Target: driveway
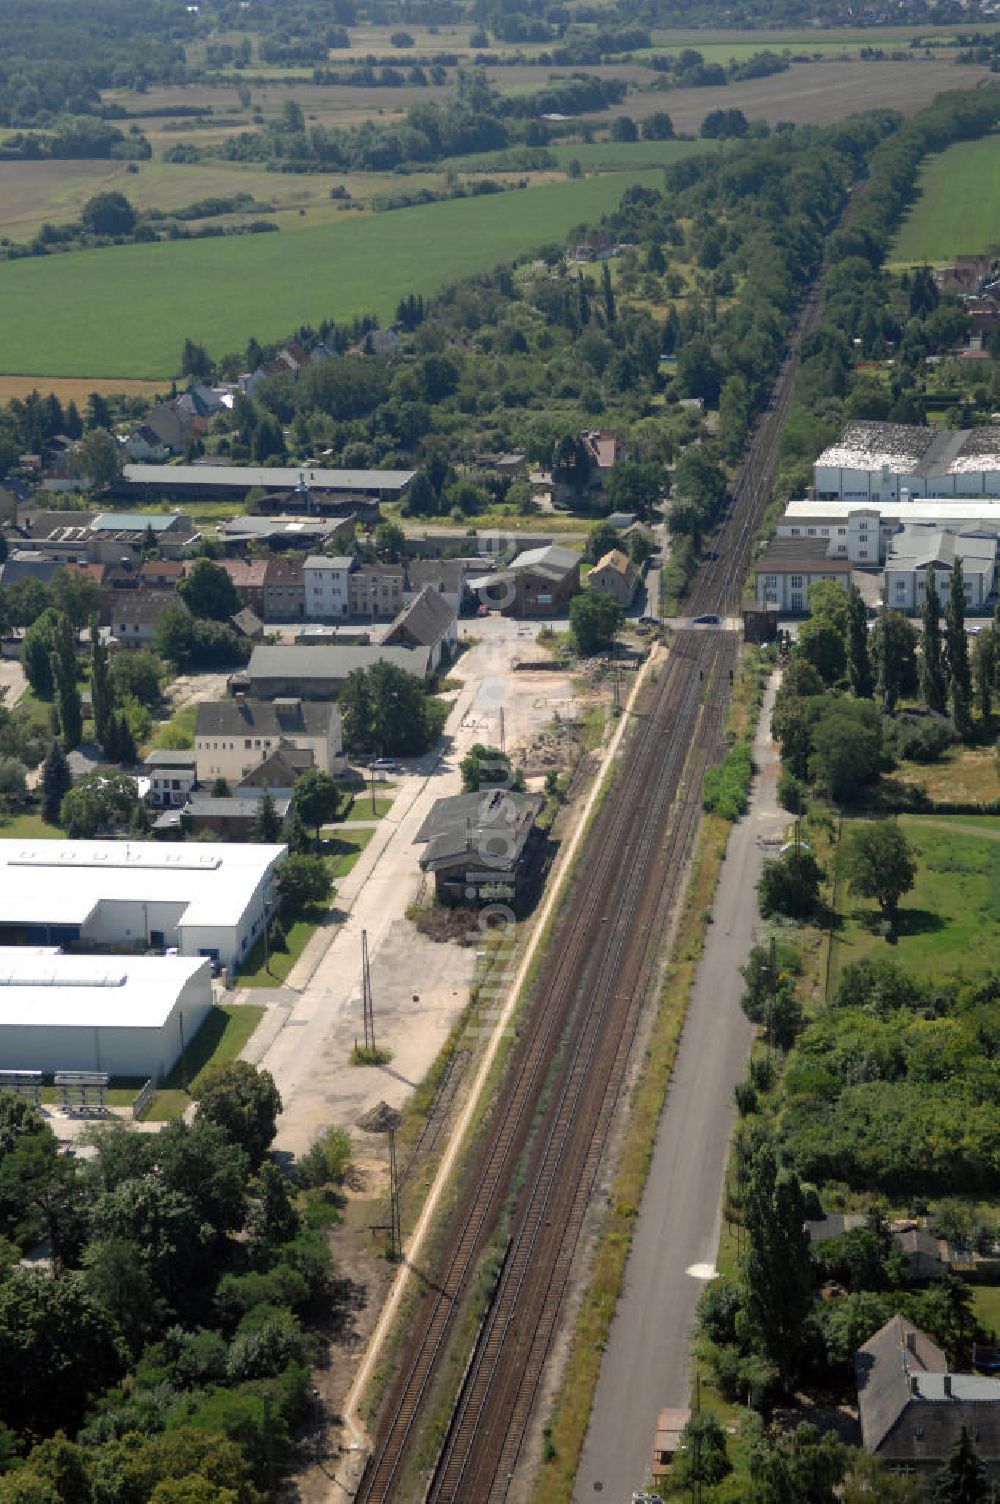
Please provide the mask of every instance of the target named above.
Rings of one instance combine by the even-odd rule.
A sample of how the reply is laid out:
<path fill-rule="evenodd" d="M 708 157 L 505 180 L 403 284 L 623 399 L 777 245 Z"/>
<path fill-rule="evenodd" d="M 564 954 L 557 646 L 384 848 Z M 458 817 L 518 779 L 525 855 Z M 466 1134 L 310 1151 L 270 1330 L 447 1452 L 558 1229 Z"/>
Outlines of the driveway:
<path fill-rule="evenodd" d="M 691 1386 L 690 1343 L 696 1304 L 717 1257 L 722 1189 L 733 1123 L 733 1089 L 742 1076 L 753 1032 L 740 1007 L 743 984 L 740 973 L 757 929 L 756 885 L 764 856 L 763 842 L 780 833 L 789 818 L 775 803 L 779 757 L 769 734 L 772 691 L 766 696 L 755 746 L 755 759 L 760 769 L 748 814 L 734 827 L 719 882 L 705 952 L 699 966 L 626 1269 L 625 1280 L 603 1359 L 592 1414 L 574 1492 L 574 1504 L 589 1504 L 598 1495 L 621 1504 L 648 1480 L 656 1418 L 661 1407 L 688 1407 Z"/>
<path fill-rule="evenodd" d="M 299 1155 L 327 1125 L 353 1128 L 360 1114 L 381 1099 L 399 1106 L 426 1073 L 467 1001 L 475 960 L 475 948 L 432 942 L 422 937 L 405 915 L 423 886 L 414 837 L 435 799 L 461 791 L 460 759 L 475 741 L 497 742 L 502 708 L 507 746 L 549 723 L 555 711 L 570 715 L 574 696 L 568 676 L 548 670 L 511 673 L 514 659 L 549 656 L 512 620 L 487 618 L 482 639 L 460 657 L 449 675 L 460 683 L 439 749 L 412 763 L 397 781 L 396 799 L 351 873 L 337 887 L 333 928 L 318 932 L 288 979 L 288 985 L 267 1000 L 270 1013 L 244 1054 L 272 1072 L 284 1101 L 275 1148 Z M 392 1060 L 384 1067 L 351 1067 L 348 1057 L 362 1029 L 362 931 L 368 938 L 377 1043 L 392 1049 Z"/>

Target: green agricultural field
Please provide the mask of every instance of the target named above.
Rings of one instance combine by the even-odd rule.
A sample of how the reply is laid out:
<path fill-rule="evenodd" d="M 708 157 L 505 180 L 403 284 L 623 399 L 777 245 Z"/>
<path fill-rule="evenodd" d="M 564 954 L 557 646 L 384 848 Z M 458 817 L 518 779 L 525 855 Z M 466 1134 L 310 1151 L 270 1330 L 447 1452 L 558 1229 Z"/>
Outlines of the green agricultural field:
<path fill-rule="evenodd" d="M 1000 136 L 995 135 L 975 141 L 958 143 L 928 160 L 919 176 L 920 195 L 899 231 L 890 259 L 894 264 L 946 263 L 956 254 L 983 252 L 1000 247 Z"/>
<path fill-rule="evenodd" d="M 940 816 L 936 817 L 900 817 L 900 825 L 919 855 L 916 887 L 903 899 L 900 907 L 896 943 L 890 944 L 880 935 L 876 905 L 849 893 L 844 878 L 838 884 L 837 907 L 842 923 L 834 942 L 833 977 L 849 962 L 868 956 L 884 956 L 921 975 L 954 973 L 971 964 L 976 974 L 1000 967 L 1000 817 Z M 847 821 L 844 828 L 845 837 L 853 822 Z"/>
<path fill-rule="evenodd" d="M 301 231 L 234 238 L 124 246 L 0 264 L 0 375 L 160 378 L 175 374 L 184 337 L 197 338 L 215 355 L 243 347 L 251 334 L 264 341 L 286 335 L 301 323 L 371 312 L 388 319 L 401 296 L 413 290 L 428 293 L 455 279 L 522 255 L 543 242 L 563 239 L 575 225 L 590 223 L 615 206 L 628 184 L 646 180 L 640 171 L 545 184 L 503 194 L 418 206 Z"/>

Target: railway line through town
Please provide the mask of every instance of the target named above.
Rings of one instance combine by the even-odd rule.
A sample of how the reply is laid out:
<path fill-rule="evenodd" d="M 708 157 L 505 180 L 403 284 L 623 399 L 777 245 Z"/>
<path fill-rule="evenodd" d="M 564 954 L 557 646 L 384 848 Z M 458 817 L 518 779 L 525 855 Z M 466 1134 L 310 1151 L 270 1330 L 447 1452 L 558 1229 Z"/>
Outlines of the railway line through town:
<path fill-rule="evenodd" d="M 736 632 L 696 628 L 675 631 L 669 655 L 635 702 L 633 735 L 582 849 L 573 886 L 551 941 L 511 1060 L 469 1174 L 438 1276 L 413 1319 L 407 1356 L 387 1397 L 377 1441 L 355 1497 L 370 1504 L 421 1497 L 436 1504 L 491 1504 L 506 1498 L 556 1327 L 571 1264 L 644 1008 L 655 988 L 661 938 L 684 887 L 686 858 L 700 816 L 702 773 L 723 752 L 725 716 L 738 649 Z M 728 615 L 738 608 L 754 533 L 771 490 L 781 428 L 792 394 L 797 344 L 819 320 L 816 294 L 807 301 L 768 410 L 759 418 L 712 547 L 689 592 L 690 612 Z M 479 1258 L 499 1228 L 508 1233 L 505 1256 L 436 1461 L 428 1472 L 416 1466 L 437 1377 L 474 1279 Z M 510 1192 L 518 1163 L 524 1164 L 517 1193 Z"/>

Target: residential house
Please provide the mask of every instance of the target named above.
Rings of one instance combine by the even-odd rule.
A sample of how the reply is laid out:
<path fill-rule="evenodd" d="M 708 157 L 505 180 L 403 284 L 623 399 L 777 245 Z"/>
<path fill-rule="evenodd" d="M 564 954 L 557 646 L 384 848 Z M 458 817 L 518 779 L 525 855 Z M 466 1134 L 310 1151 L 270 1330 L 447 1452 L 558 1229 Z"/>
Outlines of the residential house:
<path fill-rule="evenodd" d="M 399 353 L 402 344 L 400 335 L 394 328 L 369 330 L 362 341 L 362 348 L 365 354 L 384 357 L 392 357 Z"/>
<path fill-rule="evenodd" d="M 153 645 L 156 626 L 165 609 L 174 602 L 174 595 L 161 591 L 123 590 L 114 592 L 107 598 L 106 609 L 110 619 L 107 623 L 119 647 L 148 649 Z"/>
<path fill-rule="evenodd" d="M 964 254 L 956 256 L 951 265 L 936 269 L 934 273 L 934 280 L 940 292 L 947 294 L 967 295 L 979 292 L 990 278 L 992 266 L 992 258 L 987 254 Z"/>
<path fill-rule="evenodd" d="M 421 593 L 401 610 L 382 638 L 383 646 L 423 647 L 429 649 L 431 670 L 436 672 L 442 662 L 450 659 L 457 645 L 457 625 L 456 612 L 434 588 L 428 585 Z"/>
<path fill-rule="evenodd" d="M 194 430 L 192 413 L 181 408 L 178 401 L 156 405 L 145 415 L 141 423 L 126 441 L 126 449 L 131 459 L 160 459 L 165 455 L 181 453 Z"/>
<path fill-rule="evenodd" d="M 376 563 L 360 566 L 348 575 L 348 585 L 350 614 L 364 616 L 372 620 L 380 617 L 394 618 L 403 604 L 403 590 L 404 570 L 402 564 Z"/>
<path fill-rule="evenodd" d="M 125 454 L 132 461 L 158 461 L 168 459 L 172 451 L 169 446 L 161 440 L 155 430 L 145 422 L 141 422 L 129 432 L 122 443 Z"/>
<path fill-rule="evenodd" d="M 949 1373 L 945 1353 L 924 1333 L 897 1313 L 854 1354 L 859 1414 L 864 1447 L 892 1469 L 926 1475 L 939 1471 L 965 1429 L 993 1481 L 1000 1479 L 1000 1379 L 973 1373 Z"/>
<path fill-rule="evenodd" d="M 0 567 L 0 585 L 8 588 L 26 579 L 36 580 L 43 585 L 49 584 L 58 568 L 64 567 L 65 561 L 42 553 L 30 552 L 14 549 Z"/>
<path fill-rule="evenodd" d="M 174 750 L 154 749 L 148 753 L 143 762 L 142 772 L 150 781 L 150 803 L 158 809 L 182 807 L 197 781 L 196 768 L 196 756 L 193 750 Z"/>
<path fill-rule="evenodd" d="M 167 835 L 176 828 L 196 836 L 210 831 L 220 839 L 231 841 L 246 841 L 252 838 L 255 823 L 259 816 L 261 799 L 268 791 L 263 788 L 248 788 L 235 794 L 218 796 L 208 792 L 197 792 L 190 795 L 179 812 L 162 817 L 154 825 L 154 830 Z M 291 795 L 287 792 L 270 793 L 275 812 L 282 825 L 286 822 L 291 806 Z"/>
<path fill-rule="evenodd" d="M 615 434 L 602 430 L 584 431 L 581 436 L 585 446 L 599 475 L 610 470 L 621 457 L 621 446 Z"/>
<path fill-rule="evenodd" d="M 554 616 L 566 612 L 570 598 L 580 589 L 580 555 L 557 544 L 544 548 L 532 549 L 518 555 L 505 569 L 470 579 L 468 588 L 477 594 L 482 604 L 505 615 L 520 617 Z"/>
<path fill-rule="evenodd" d="M 332 555 L 312 554 L 305 559 L 303 569 L 305 600 L 305 615 L 311 619 L 325 621 L 347 618 L 350 610 L 349 577 L 358 564 L 354 555 Z"/>
<path fill-rule="evenodd" d="M 576 263 L 581 264 L 608 261 L 615 255 L 615 241 L 606 231 L 595 231 L 584 238 L 575 248 L 570 259 Z"/>
<path fill-rule="evenodd" d="M 286 621 L 301 620 L 305 613 L 305 589 L 302 556 L 271 557 L 266 562 L 263 590 L 263 614 L 266 621 Z"/>
<path fill-rule="evenodd" d="M 267 558 L 228 558 L 219 561 L 220 565 L 227 573 L 243 605 L 250 608 L 259 616 L 263 616 L 265 611 L 265 591 Z"/>
<path fill-rule="evenodd" d="M 345 765 L 342 742 L 340 714 L 335 705 L 288 697 L 265 701 L 242 698 L 198 704 L 193 742 L 199 782 L 210 783 L 221 776 L 234 784 L 245 777 L 275 752 L 286 747 L 310 754 L 315 768 L 330 774 L 341 771 Z"/>
<path fill-rule="evenodd" d="M 176 591 L 178 583 L 183 577 L 187 568 L 186 561 L 169 559 L 145 559 L 139 568 L 138 575 L 142 588 L 158 590 Z"/>
<path fill-rule="evenodd" d="M 926 592 L 926 570 L 932 568 L 936 588 L 943 607 L 950 598 L 952 573 L 957 560 L 962 564 L 966 605 L 972 611 L 983 609 L 995 586 L 1000 522 L 959 531 L 920 523 L 907 524 L 891 539 L 885 564 L 885 602 L 892 608 L 914 615 L 922 608 Z"/>
<path fill-rule="evenodd" d="M 849 559 L 828 553 L 829 545 L 812 538 L 779 538 L 774 538 L 754 565 L 757 600 L 762 603 L 776 603 L 782 612 L 799 613 L 808 611 L 808 588 L 818 580 L 834 580 L 846 591 L 850 588 L 852 568 Z"/>
<path fill-rule="evenodd" d="M 544 804 L 543 796 L 488 788 L 479 791 L 436 800 L 413 840 L 427 845 L 419 860 L 422 871 L 433 873 L 438 898 L 449 903 L 489 902 L 499 889 L 512 896 L 519 881 L 523 881 L 530 858 L 537 818 Z"/>
<path fill-rule="evenodd" d="M 230 680 L 230 688 L 235 692 L 245 687 L 255 698 L 270 698 L 294 695 L 319 699 L 336 698 L 352 672 L 369 670 L 378 663 L 387 662 L 422 679 L 427 679 L 432 673 L 429 650 L 424 648 L 372 646 L 307 647 L 301 646 L 259 646 L 254 649 L 247 669 L 233 675 Z"/>
<path fill-rule="evenodd" d="M 457 615 L 461 615 L 473 599 L 467 587 L 467 579 L 472 567 L 467 559 L 429 559 L 425 560 L 408 560 L 405 564 L 403 599 L 406 604 L 428 587 L 437 591 Z"/>
<path fill-rule="evenodd" d="M 641 580 L 640 572 L 633 560 L 626 553 L 614 548 L 604 555 L 591 570 L 587 580 L 588 588 L 603 590 L 611 594 L 622 608 L 626 609 L 632 605 Z"/>
<path fill-rule="evenodd" d="M 237 791 L 256 788 L 263 789 L 290 791 L 298 777 L 315 765 L 312 751 L 306 747 L 297 747 L 286 741 L 281 741 L 277 747 L 240 779 L 236 786 Z"/>

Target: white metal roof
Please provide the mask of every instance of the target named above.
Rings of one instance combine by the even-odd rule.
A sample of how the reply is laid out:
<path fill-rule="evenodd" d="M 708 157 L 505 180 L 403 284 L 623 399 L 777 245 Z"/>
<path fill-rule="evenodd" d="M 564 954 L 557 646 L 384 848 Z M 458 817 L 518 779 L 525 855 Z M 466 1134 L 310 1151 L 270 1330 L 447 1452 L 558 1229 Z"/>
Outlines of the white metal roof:
<path fill-rule="evenodd" d="M 411 470 L 375 470 L 327 469 L 308 466 L 271 467 L 209 464 L 160 465 L 135 463 L 123 466 L 123 477 L 129 483 L 147 483 L 160 486 L 213 486 L 246 489 L 261 487 L 272 491 L 297 488 L 300 484 L 310 489 L 352 492 L 403 491 L 416 473 Z"/>
<path fill-rule="evenodd" d="M 983 496 L 970 498 L 942 498 L 924 497 L 895 501 L 833 501 L 804 499 L 789 501 L 781 521 L 814 525 L 833 522 L 844 523 L 853 515 L 870 516 L 874 514 L 884 520 L 900 521 L 958 523 L 1000 520 L 1000 498 Z"/>
<path fill-rule="evenodd" d="M 175 903 L 184 907 L 180 927 L 237 924 L 260 883 L 287 848 L 282 845 L 219 843 L 172 845 L 160 842 L 23 840 L 0 840 L 0 921 L 10 924 L 83 925 L 101 901 Z"/>
<path fill-rule="evenodd" d="M 204 957 L 132 957 L 44 953 L 33 947 L 0 947 L 0 1027 L 162 1028 L 183 989 L 198 972 L 204 973 L 205 1003 L 211 999 L 210 962 Z"/>

